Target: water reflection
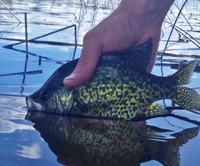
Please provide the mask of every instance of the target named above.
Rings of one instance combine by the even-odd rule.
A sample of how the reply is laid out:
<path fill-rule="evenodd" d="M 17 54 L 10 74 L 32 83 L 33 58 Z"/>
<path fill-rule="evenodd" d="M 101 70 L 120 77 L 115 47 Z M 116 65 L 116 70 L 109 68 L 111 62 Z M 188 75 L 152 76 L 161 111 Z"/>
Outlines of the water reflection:
<path fill-rule="evenodd" d="M 41 148 L 39 144 L 37 143 L 33 143 L 29 146 L 22 145 L 18 145 L 21 149 L 22 150 L 17 150 L 17 155 L 21 156 L 22 157 L 32 159 L 36 159 L 41 158 Z"/>
<path fill-rule="evenodd" d="M 47 114 L 36 112 L 27 112 L 26 119 L 35 123 L 34 128 L 39 131 L 42 137 L 48 144 L 53 153 L 57 155 L 57 161 L 65 165 L 72 166 L 78 165 L 79 166 L 119 166 L 132 165 L 136 166 L 144 162 L 152 160 L 158 161 L 164 165 L 172 165 L 176 166 L 180 165 L 179 148 L 189 140 L 197 136 L 198 132 L 197 128 L 191 128 L 171 134 L 170 140 L 168 136 L 164 137 L 163 135 L 169 135 L 170 130 L 168 130 L 152 126 L 146 125 L 142 127 L 136 127 L 135 123 L 131 121 L 119 120 L 100 120 L 88 119 Z"/>
<path fill-rule="evenodd" d="M 13 133 L 17 130 L 34 130 L 34 128 L 29 124 L 24 122 L 24 116 L 26 113 L 25 109 L 23 112 L 21 109 L 22 104 L 23 102 L 25 106 L 25 103 L 24 98 L 17 97 L 13 97 L 9 96 L 11 97 L 0 97 L 0 111 L 1 115 L 0 124 L 0 133 Z M 13 104 L 10 104 L 11 103 Z"/>
<path fill-rule="evenodd" d="M 0 119 L 0 133 L 13 133 L 17 130 L 33 130 L 31 126 L 26 125 L 22 124 L 17 124 L 8 120 L 4 120 Z"/>

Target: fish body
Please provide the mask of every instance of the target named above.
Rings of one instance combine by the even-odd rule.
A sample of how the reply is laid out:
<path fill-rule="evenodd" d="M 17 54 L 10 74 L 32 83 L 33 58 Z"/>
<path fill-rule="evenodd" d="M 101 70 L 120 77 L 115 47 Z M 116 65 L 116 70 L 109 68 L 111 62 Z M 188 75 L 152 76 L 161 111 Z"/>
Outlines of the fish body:
<path fill-rule="evenodd" d="M 41 88 L 33 94 L 26 98 L 26 100 L 29 110 L 35 110 L 60 113 L 63 114 L 82 115 L 100 117 L 107 117 L 122 118 L 127 120 L 134 119 L 145 119 L 163 115 L 167 115 L 171 113 L 160 105 L 154 103 L 154 101 L 165 99 L 171 99 L 181 106 L 190 111 L 196 110 L 200 110 L 200 96 L 193 90 L 182 86 L 189 82 L 196 64 L 196 60 L 187 65 L 187 66 L 176 73 L 168 77 L 162 77 L 156 76 L 147 72 L 147 67 L 149 62 L 152 49 L 152 42 L 150 38 L 148 41 L 132 49 L 123 51 L 107 53 L 103 54 L 100 59 L 95 73 L 89 81 L 83 85 L 75 88 L 68 88 L 63 85 L 63 79 L 69 75 L 75 69 L 78 59 L 70 62 L 62 66 L 53 73 L 53 74 Z"/>

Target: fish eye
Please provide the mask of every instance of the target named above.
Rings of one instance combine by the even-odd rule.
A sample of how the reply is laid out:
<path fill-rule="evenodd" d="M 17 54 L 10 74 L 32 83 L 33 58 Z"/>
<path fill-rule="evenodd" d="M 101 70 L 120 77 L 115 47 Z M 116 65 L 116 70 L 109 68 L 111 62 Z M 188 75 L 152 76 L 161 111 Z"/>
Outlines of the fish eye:
<path fill-rule="evenodd" d="M 47 91 L 41 91 L 40 94 L 40 99 L 43 101 L 47 101 L 49 97 L 49 95 Z"/>

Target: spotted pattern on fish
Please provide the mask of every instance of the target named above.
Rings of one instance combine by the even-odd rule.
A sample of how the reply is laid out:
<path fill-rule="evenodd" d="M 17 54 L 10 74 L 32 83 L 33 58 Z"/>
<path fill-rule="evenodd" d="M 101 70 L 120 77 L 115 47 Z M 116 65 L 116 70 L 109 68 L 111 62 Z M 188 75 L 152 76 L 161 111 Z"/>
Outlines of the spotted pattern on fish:
<path fill-rule="evenodd" d="M 134 78 L 127 77 L 117 78 L 109 78 L 103 77 L 100 79 L 94 76 L 94 80 L 88 83 L 83 86 L 76 88 L 74 92 L 76 98 L 79 98 L 79 104 L 83 106 L 88 110 L 87 114 L 97 116 L 114 117 L 127 119 L 131 119 L 138 116 L 142 116 L 143 112 L 140 111 L 145 109 L 155 101 L 165 98 L 172 98 L 175 94 L 177 86 L 176 81 L 167 76 L 167 78 L 157 77 L 147 73 L 145 73 L 145 77 L 140 73 L 136 73 Z"/>
<path fill-rule="evenodd" d="M 149 62 L 152 49 L 152 42 L 150 38 L 148 41 L 132 49 L 128 50 L 103 54 L 100 58 L 94 74 L 88 82 L 81 86 L 74 88 L 66 88 L 63 84 L 63 79 L 73 71 L 78 61 L 76 60 L 68 63 L 59 68 L 46 82 L 43 87 L 27 98 L 28 107 L 37 108 L 51 112 L 57 112 L 65 114 L 83 115 L 94 116 L 107 117 L 122 118 L 127 120 L 134 119 L 143 119 L 170 114 L 170 112 L 166 110 L 159 105 L 152 103 L 158 100 L 165 99 L 170 99 L 176 102 L 176 103 L 190 111 L 196 110 L 200 111 L 200 96 L 195 91 L 188 88 L 184 88 L 183 85 L 189 83 L 197 60 L 191 62 L 184 68 L 172 75 L 167 77 L 158 77 L 147 72 L 147 67 Z M 44 93 L 44 97 L 40 96 Z M 38 105 L 42 105 L 39 108 Z"/>

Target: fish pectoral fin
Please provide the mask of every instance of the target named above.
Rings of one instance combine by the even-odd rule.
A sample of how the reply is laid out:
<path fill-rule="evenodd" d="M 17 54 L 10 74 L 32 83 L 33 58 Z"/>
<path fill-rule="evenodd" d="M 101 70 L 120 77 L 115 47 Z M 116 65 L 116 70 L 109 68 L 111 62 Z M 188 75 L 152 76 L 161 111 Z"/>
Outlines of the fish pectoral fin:
<path fill-rule="evenodd" d="M 170 111 L 165 108 L 165 107 L 161 105 L 156 103 L 152 103 L 150 106 L 144 109 L 145 118 L 147 119 L 155 117 L 162 116 L 170 115 L 171 113 Z"/>

